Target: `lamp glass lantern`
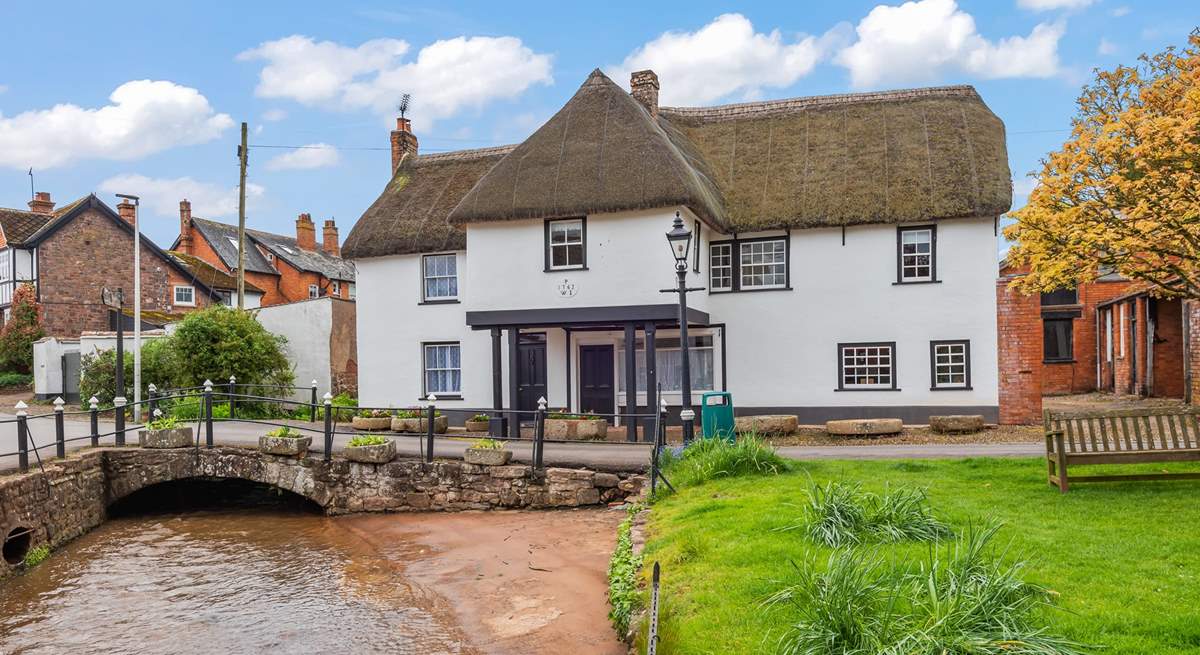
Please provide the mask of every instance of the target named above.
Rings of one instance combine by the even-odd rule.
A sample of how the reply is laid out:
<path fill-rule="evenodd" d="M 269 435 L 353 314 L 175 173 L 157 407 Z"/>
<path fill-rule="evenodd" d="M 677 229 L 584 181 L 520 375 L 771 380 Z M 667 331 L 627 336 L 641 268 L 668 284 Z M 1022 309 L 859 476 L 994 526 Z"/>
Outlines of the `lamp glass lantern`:
<path fill-rule="evenodd" d="M 685 227 L 680 215 L 677 211 L 671 231 L 665 234 L 677 265 L 686 265 L 690 249 L 692 232 Z"/>

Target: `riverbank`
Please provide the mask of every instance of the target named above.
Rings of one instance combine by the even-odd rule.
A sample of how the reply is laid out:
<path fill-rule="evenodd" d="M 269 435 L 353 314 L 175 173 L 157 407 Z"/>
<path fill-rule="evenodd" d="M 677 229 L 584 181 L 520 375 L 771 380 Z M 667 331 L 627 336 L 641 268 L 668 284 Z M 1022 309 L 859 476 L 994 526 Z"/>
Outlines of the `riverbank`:
<path fill-rule="evenodd" d="M 590 655 L 621 655 L 628 651 L 608 623 L 605 570 L 615 542 L 616 525 L 625 517 L 622 509 L 588 509 L 584 510 L 465 512 L 441 514 L 360 515 L 337 518 L 336 523 L 387 554 L 405 557 L 403 576 L 446 600 L 435 606 L 452 608 L 453 620 L 472 648 L 482 653 L 511 654 L 552 653 L 586 653 Z"/>

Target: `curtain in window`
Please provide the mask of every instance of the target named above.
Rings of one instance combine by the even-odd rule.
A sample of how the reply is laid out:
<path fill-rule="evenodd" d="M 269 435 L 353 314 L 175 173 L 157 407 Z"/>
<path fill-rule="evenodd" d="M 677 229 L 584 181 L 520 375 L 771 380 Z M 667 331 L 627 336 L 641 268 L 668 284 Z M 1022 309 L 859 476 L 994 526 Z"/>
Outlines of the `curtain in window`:
<path fill-rule="evenodd" d="M 461 391 L 461 375 L 460 346 L 456 344 L 446 344 L 442 345 L 426 345 L 425 350 L 426 393 L 457 393 Z"/>
<path fill-rule="evenodd" d="M 424 260 L 425 292 L 425 298 L 453 298 L 458 296 L 456 268 L 456 255 L 444 255 L 426 256 Z"/>
<path fill-rule="evenodd" d="M 693 391 L 705 391 L 714 389 L 714 354 L 712 348 L 708 347 L 689 347 L 691 387 Z M 677 349 L 656 349 L 657 380 L 662 386 L 662 391 L 680 391 L 682 387 L 682 361 L 681 350 Z M 639 348 L 636 352 L 637 391 L 646 392 L 647 382 L 645 363 L 645 351 Z M 618 366 L 619 390 L 625 392 L 625 363 L 623 350 L 619 351 Z"/>

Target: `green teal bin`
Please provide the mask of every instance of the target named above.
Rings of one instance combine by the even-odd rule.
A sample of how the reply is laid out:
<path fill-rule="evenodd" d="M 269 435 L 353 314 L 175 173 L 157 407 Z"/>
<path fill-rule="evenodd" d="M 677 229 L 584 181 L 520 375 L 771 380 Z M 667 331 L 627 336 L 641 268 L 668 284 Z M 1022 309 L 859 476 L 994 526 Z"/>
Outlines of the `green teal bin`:
<path fill-rule="evenodd" d="M 734 410 L 731 392 L 707 392 L 702 394 L 701 401 L 701 413 L 702 437 L 707 438 L 721 437 L 731 441 L 735 439 L 734 426 Z"/>

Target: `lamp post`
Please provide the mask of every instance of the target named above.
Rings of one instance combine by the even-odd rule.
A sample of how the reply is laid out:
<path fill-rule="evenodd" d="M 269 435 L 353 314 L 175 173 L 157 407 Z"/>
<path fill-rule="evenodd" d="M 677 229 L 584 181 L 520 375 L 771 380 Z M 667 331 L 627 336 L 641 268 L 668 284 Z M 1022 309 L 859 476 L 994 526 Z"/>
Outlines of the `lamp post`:
<path fill-rule="evenodd" d="M 695 415 L 692 409 L 690 371 L 690 363 L 686 293 L 690 290 L 686 283 L 690 247 L 692 234 L 685 226 L 677 210 L 673 223 L 672 230 L 666 234 L 674 258 L 678 283 L 679 321 L 681 356 L 681 385 L 682 405 L 680 416 L 682 423 L 683 440 L 685 444 L 690 443 L 693 438 L 693 423 Z"/>

